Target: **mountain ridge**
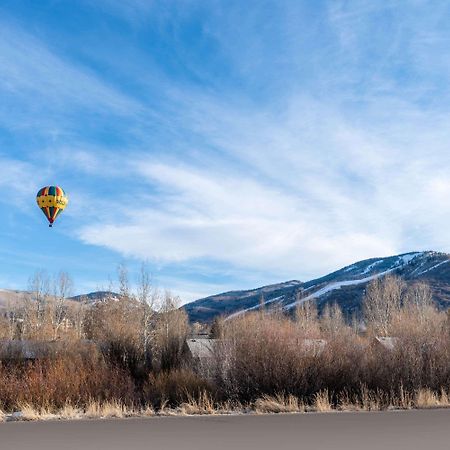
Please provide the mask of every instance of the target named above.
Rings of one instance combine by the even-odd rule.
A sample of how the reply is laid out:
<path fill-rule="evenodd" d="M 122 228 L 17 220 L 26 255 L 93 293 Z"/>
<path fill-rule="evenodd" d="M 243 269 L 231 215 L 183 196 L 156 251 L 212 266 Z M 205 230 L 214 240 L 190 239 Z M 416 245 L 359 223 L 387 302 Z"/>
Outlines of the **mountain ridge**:
<path fill-rule="evenodd" d="M 261 302 L 261 295 L 266 306 L 281 308 L 286 311 L 293 309 L 298 302 L 297 295 L 301 297 L 300 301 L 315 300 L 320 311 L 326 304 L 337 303 L 346 314 L 360 313 L 365 288 L 370 281 L 390 273 L 403 277 L 407 283 L 419 281 L 427 282 L 432 290 L 434 298 L 439 307 L 446 308 L 450 305 L 450 265 L 446 264 L 450 261 L 450 255 L 442 252 L 430 251 L 416 251 L 385 257 L 372 258 L 356 262 L 321 277 L 304 282 L 293 280 L 244 291 L 230 291 L 196 300 L 183 306 L 192 322 L 210 322 L 217 316 L 233 317 L 258 308 Z"/>
<path fill-rule="evenodd" d="M 356 262 L 318 278 L 307 281 L 292 280 L 263 286 L 253 289 L 229 291 L 199 299 L 181 306 L 187 313 L 191 322 L 212 322 L 217 316 L 233 317 L 259 308 L 262 300 L 267 308 L 280 308 L 288 313 L 295 308 L 298 301 L 315 300 L 320 311 L 328 304 L 337 303 L 347 315 L 360 313 L 365 289 L 368 283 L 372 280 L 390 273 L 400 276 L 408 283 L 423 281 L 430 285 L 434 299 L 440 308 L 450 307 L 450 263 L 450 254 L 433 251 L 416 251 L 393 256 L 372 258 Z M 72 302 L 86 301 L 89 305 L 101 302 L 108 298 L 119 299 L 120 295 L 109 291 L 95 291 L 86 294 L 73 296 L 68 299 Z M 5 310 L 9 304 L 22 301 L 31 294 L 27 291 L 0 289 L 0 310 Z"/>

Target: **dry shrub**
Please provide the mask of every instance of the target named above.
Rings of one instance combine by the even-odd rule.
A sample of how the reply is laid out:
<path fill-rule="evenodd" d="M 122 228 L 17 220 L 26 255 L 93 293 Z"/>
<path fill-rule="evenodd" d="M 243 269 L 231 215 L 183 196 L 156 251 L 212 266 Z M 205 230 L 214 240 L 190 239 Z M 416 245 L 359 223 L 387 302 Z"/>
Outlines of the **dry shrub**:
<path fill-rule="evenodd" d="M 172 298 L 167 292 L 157 318 L 154 333 L 154 367 L 165 372 L 178 369 L 183 365 L 183 351 L 185 340 L 189 330 L 187 314 L 184 310 L 177 309 L 177 299 Z"/>
<path fill-rule="evenodd" d="M 319 392 L 314 396 L 313 409 L 314 411 L 321 412 L 328 412 L 332 411 L 332 407 L 328 390 L 324 390 Z"/>
<path fill-rule="evenodd" d="M 33 406 L 28 403 L 18 403 L 17 407 L 18 407 L 19 411 L 21 414 L 20 416 L 21 420 L 30 421 L 38 420 L 40 417 L 39 411 Z"/>
<path fill-rule="evenodd" d="M 450 406 L 450 399 L 448 391 L 447 391 L 443 388 L 442 387 L 440 394 L 440 402 L 441 406 L 447 407 Z"/>
<path fill-rule="evenodd" d="M 251 402 L 266 395 L 275 396 L 281 391 L 311 402 L 317 392 L 328 388 L 330 392 L 340 392 L 347 388 L 353 391 L 359 389 L 364 368 L 361 364 L 365 362 L 365 348 L 360 339 L 341 320 L 333 309 L 328 316 L 325 324 L 326 334 L 322 340 L 307 338 L 304 333 L 305 327 L 299 326 L 289 318 L 281 316 L 275 317 L 257 314 L 245 316 L 226 323 L 223 331 L 224 339 L 216 349 L 216 384 L 221 387 L 222 392 L 226 397 L 238 399 L 245 402 Z M 338 326 L 342 326 L 340 333 Z"/>
<path fill-rule="evenodd" d="M 171 406 L 175 406 L 188 402 L 194 398 L 199 398 L 204 392 L 211 396 L 214 390 L 211 385 L 197 374 L 187 369 L 179 369 L 168 372 L 163 372 L 156 374 L 150 374 L 149 379 L 144 388 L 143 395 L 146 403 L 150 403 L 162 410 L 162 405 Z"/>
<path fill-rule="evenodd" d="M 76 407 L 69 403 L 67 403 L 58 411 L 57 415 L 62 419 L 79 419 L 83 417 L 84 413 L 82 410 Z"/>
<path fill-rule="evenodd" d="M 264 395 L 262 398 L 257 399 L 254 403 L 255 412 L 260 413 L 286 413 L 305 412 L 305 405 L 296 397 L 292 395 L 283 395 L 279 394 L 275 396 Z"/>
<path fill-rule="evenodd" d="M 218 410 L 217 406 L 212 398 L 208 392 L 203 391 L 196 398 L 190 397 L 187 402 L 183 402 L 180 406 L 180 413 L 188 415 L 193 415 L 216 414 Z"/>
<path fill-rule="evenodd" d="M 371 391 L 365 386 L 361 387 L 360 401 L 354 402 L 360 404 L 362 410 L 367 411 L 379 411 L 382 409 L 386 402 L 383 395 L 380 391 L 375 392 Z"/>
<path fill-rule="evenodd" d="M 169 406 L 168 407 L 168 403 L 165 399 L 161 404 L 157 413 L 157 415 L 162 416 L 174 416 L 179 414 L 179 410 L 176 409 Z"/>
<path fill-rule="evenodd" d="M 414 405 L 418 408 L 427 408 L 446 407 L 450 406 L 449 398 L 447 393 L 443 388 L 440 393 L 435 392 L 429 389 L 420 389 L 416 394 L 414 401 Z"/>
<path fill-rule="evenodd" d="M 344 411 L 379 411 L 389 407 L 390 397 L 381 391 L 371 391 L 366 386 L 362 386 L 359 392 L 350 394 L 344 390 L 338 397 L 338 409 Z"/>
<path fill-rule="evenodd" d="M 103 402 L 93 401 L 88 404 L 85 411 L 86 416 L 90 418 L 120 418 L 129 417 L 137 413 L 118 400 L 112 400 Z"/>
<path fill-rule="evenodd" d="M 140 412 L 139 410 L 139 415 L 146 417 L 156 416 L 154 415 L 156 414 L 154 408 L 150 405 L 146 405 L 145 407 L 141 408 Z"/>
<path fill-rule="evenodd" d="M 53 419 L 59 417 L 53 412 L 51 408 L 42 406 L 43 407 L 37 408 L 29 403 L 18 403 L 18 409 L 20 413 L 20 419 L 24 421 L 46 420 Z"/>
<path fill-rule="evenodd" d="M 416 395 L 415 402 L 416 407 L 421 408 L 433 408 L 439 406 L 439 398 L 437 394 L 429 389 L 420 389 L 417 393 Z"/>
<path fill-rule="evenodd" d="M 87 405 L 93 398 L 102 401 L 113 399 L 119 399 L 126 403 L 132 403 L 134 398 L 134 385 L 129 375 L 121 370 L 109 366 L 99 355 L 92 354 L 88 356 L 68 357 L 61 357 L 55 360 L 49 359 L 26 364 L 22 363 L 0 367 L 0 396 L 5 410 L 13 410 L 20 404 L 29 404 L 36 408 L 50 407 L 58 409 L 62 408 L 68 403 L 80 405 Z"/>
<path fill-rule="evenodd" d="M 349 392 L 344 391 L 338 395 L 338 399 L 337 408 L 341 411 L 357 411 L 362 409 L 359 402 L 352 396 L 347 393 Z"/>
<path fill-rule="evenodd" d="M 316 374 L 314 372 L 317 356 L 316 352 L 306 346 L 304 336 L 301 329 L 289 319 L 257 314 L 251 314 L 228 322 L 224 328 L 224 339 L 216 350 L 216 382 L 221 388 L 226 397 L 246 402 L 250 402 L 265 395 L 275 395 L 280 392 L 304 395 L 308 393 L 313 394 L 317 389 L 315 385 Z"/>

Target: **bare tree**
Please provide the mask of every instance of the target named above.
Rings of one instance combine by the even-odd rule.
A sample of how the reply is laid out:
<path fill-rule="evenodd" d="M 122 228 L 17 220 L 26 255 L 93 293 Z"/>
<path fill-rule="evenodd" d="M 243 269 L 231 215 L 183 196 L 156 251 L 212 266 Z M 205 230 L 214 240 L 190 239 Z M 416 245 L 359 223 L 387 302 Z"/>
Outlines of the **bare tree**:
<path fill-rule="evenodd" d="M 320 322 L 321 327 L 326 335 L 331 336 L 335 336 L 342 333 L 346 326 L 345 320 L 340 307 L 336 303 L 331 306 L 327 304 L 324 309 L 322 315 Z"/>
<path fill-rule="evenodd" d="M 210 333 L 210 338 L 215 339 L 220 339 L 223 337 L 223 333 L 224 321 L 222 317 L 216 317 L 213 322 L 211 326 Z"/>
<path fill-rule="evenodd" d="M 178 308 L 179 303 L 179 299 L 171 295 L 170 292 L 166 292 L 163 299 L 158 315 L 155 332 L 156 341 L 155 343 L 160 359 L 160 365 L 163 370 L 167 370 L 179 366 L 181 362 L 182 351 L 185 340 L 189 330 L 187 315 L 185 311 Z"/>
<path fill-rule="evenodd" d="M 124 262 L 118 265 L 117 272 L 119 284 L 119 293 L 123 300 L 124 299 L 130 299 L 131 297 L 131 291 L 129 282 L 128 269 Z"/>
<path fill-rule="evenodd" d="M 78 302 L 78 303 L 73 306 L 71 311 L 72 313 L 72 319 L 75 332 L 77 339 L 82 339 L 84 335 L 85 322 L 86 316 L 86 312 L 88 301 L 87 297 L 83 296 Z"/>
<path fill-rule="evenodd" d="M 306 336 L 310 336 L 317 335 L 320 333 L 318 321 L 318 315 L 317 306 L 315 301 L 311 301 L 301 302 L 302 294 L 301 292 L 297 292 L 296 296 L 297 304 L 295 314 L 295 320 L 299 328 Z"/>
<path fill-rule="evenodd" d="M 155 312 L 155 308 L 158 297 L 158 292 L 152 287 L 151 276 L 147 263 L 142 263 L 139 276 L 138 282 L 137 297 L 142 309 L 142 315 L 141 332 L 144 355 L 146 361 L 146 365 L 150 366 L 152 357 L 151 356 L 151 345 L 152 329 L 154 325 Z"/>
<path fill-rule="evenodd" d="M 37 270 L 29 280 L 30 301 L 27 301 L 25 305 L 25 311 L 24 318 L 27 322 L 25 327 L 28 333 L 37 334 L 41 337 L 44 337 L 45 333 L 46 317 L 47 305 L 50 294 L 50 280 L 46 271 L 42 270 Z"/>
<path fill-rule="evenodd" d="M 70 295 L 73 287 L 73 282 L 68 273 L 61 271 L 53 281 L 53 297 L 49 303 L 50 309 L 49 313 L 53 332 L 53 340 L 57 340 L 59 331 L 65 320 L 67 315 L 67 299 Z"/>
<path fill-rule="evenodd" d="M 405 289 L 405 284 L 399 277 L 389 275 L 381 279 L 375 279 L 368 285 L 364 299 L 364 312 L 367 322 L 372 325 L 375 332 L 385 336 L 389 334 L 389 329 L 394 315 L 400 310 Z"/>
<path fill-rule="evenodd" d="M 434 305 L 431 288 L 425 283 L 420 282 L 414 284 L 407 290 L 404 301 L 404 306 L 416 308 L 418 312 L 422 312 L 428 308 L 433 307 Z"/>

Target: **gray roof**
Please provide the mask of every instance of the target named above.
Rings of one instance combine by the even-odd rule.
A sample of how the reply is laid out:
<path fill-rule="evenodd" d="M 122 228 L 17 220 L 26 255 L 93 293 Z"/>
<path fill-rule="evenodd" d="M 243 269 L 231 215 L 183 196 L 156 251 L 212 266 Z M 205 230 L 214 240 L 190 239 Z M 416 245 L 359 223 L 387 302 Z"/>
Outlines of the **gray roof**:
<path fill-rule="evenodd" d="M 195 358 L 211 358 L 213 355 L 214 344 L 216 341 L 216 339 L 200 338 L 193 338 L 191 339 L 187 339 L 187 345 L 191 354 Z"/>
<path fill-rule="evenodd" d="M 60 351 L 67 351 L 64 341 L 45 341 L 17 340 L 15 339 L 11 340 L 5 339 L 0 341 L 0 360 L 5 359 L 39 359 L 39 358 L 56 356 Z M 93 345 L 89 340 L 83 340 L 77 343 L 78 350 L 82 346 Z"/>
<path fill-rule="evenodd" d="M 6 358 L 7 359 L 11 358 L 36 359 L 40 349 L 39 343 L 28 340 L 2 340 L 0 343 L 0 359 Z"/>

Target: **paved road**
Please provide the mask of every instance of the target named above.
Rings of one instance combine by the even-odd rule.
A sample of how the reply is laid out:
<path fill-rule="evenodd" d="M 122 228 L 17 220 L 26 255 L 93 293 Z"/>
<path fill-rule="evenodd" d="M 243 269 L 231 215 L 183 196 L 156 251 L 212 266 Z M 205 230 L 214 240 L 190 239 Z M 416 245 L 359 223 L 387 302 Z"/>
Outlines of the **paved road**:
<path fill-rule="evenodd" d="M 0 450 L 29 450 L 73 450 L 102 450 L 179 449 L 183 450 L 256 449 L 286 450 L 291 449 L 346 449 L 383 450 L 422 449 L 429 450 L 450 449 L 450 410 L 423 410 L 421 411 L 369 413 L 343 413 L 255 416 L 187 417 L 89 421 L 35 422 L 29 423 L 19 422 L 0 424 Z"/>

